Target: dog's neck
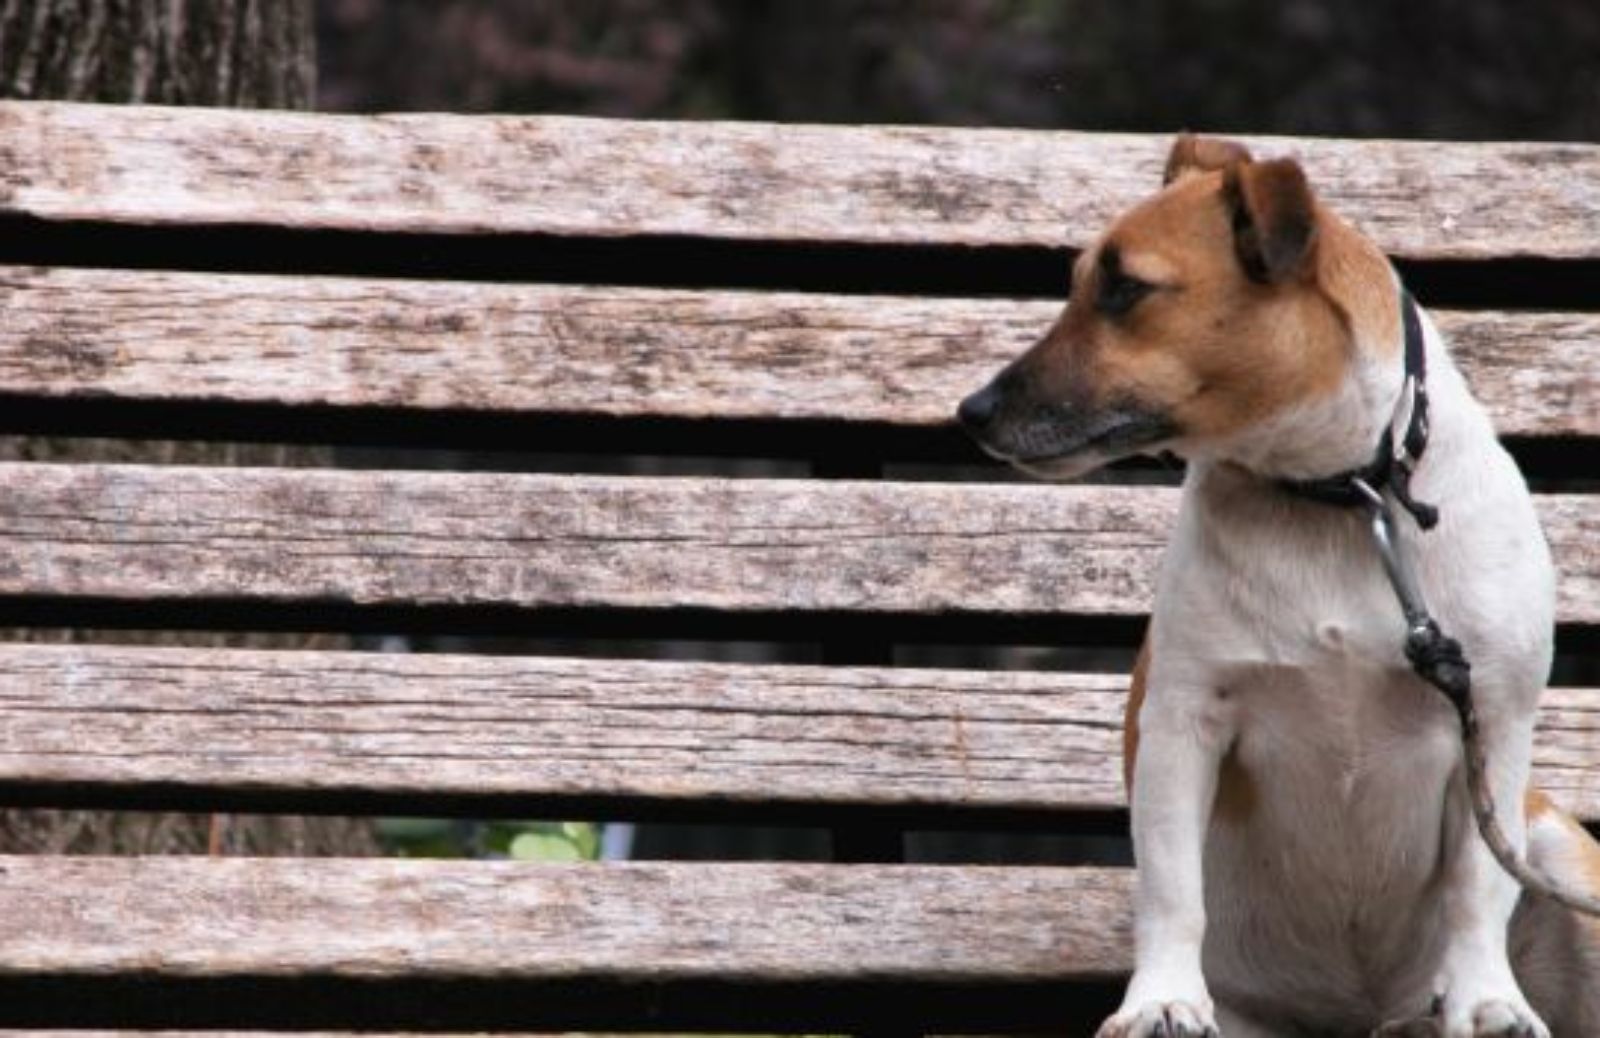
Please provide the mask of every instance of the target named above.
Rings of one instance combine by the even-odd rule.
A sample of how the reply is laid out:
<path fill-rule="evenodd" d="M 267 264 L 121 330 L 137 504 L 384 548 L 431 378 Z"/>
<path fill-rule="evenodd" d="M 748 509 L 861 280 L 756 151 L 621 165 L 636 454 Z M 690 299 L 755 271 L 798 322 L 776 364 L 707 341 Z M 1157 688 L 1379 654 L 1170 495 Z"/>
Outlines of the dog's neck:
<path fill-rule="evenodd" d="M 1264 494 L 1284 495 L 1283 481 L 1317 480 L 1365 466 L 1371 461 L 1386 429 L 1404 436 L 1403 423 L 1409 416 L 1400 404 L 1405 376 L 1404 351 L 1400 343 L 1355 341 L 1349 374 L 1333 392 L 1318 400 L 1295 406 L 1204 454 L 1189 459 L 1198 476 L 1213 470 L 1257 484 Z M 1427 452 L 1417 471 L 1418 496 L 1424 498 L 1442 483 L 1454 482 L 1452 474 L 1494 435 L 1481 406 L 1473 399 L 1425 311 L 1421 317 L 1429 396 L 1432 402 L 1431 428 Z"/>
<path fill-rule="evenodd" d="M 1376 505 L 1385 491 L 1426 530 L 1437 524 L 1437 508 L 1415 499 L 1409 490 L 1412 475 L 1425 452 L 1429 437 L 1429 399 L 1426 375 L 1426 355 L 1420 311 L 1410 293 L 1401 288 L 1399 295 L 1403 332 L 1403 371 L 1402 390 L 1389 424 L 1380 435 L 1375 451 L 1365 464 L 1311 481 L 1287 480 L 1280 484 L 1287 492 L 1326 504 L 1368 508 Z"/>

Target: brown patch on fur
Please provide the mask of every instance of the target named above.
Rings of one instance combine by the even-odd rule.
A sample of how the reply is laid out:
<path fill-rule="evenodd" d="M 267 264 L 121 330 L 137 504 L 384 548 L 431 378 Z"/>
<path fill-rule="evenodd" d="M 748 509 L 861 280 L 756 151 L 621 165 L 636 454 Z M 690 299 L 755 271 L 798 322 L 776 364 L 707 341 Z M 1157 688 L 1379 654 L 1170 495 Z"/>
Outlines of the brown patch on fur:
<path fill-rule="evenodd" d="M 1127 212 L 1075 263 L 1071 302 L 1045 336 L 1002 374 L 1013 414 L 1027 416 L 1038 405 L 1077 415 L 1132 413 L 1157 416 L 1172 425 L 1180 452 L 1225 440 L 1295 407 L 1329 396 L 1345 383 L 1363 345 L 1382 351 L 1399 350 L 1399 313 L 1391 267 L 1374 245 L 1316 201 L 1298 165 L 1289 159 L 1257 164 L 1237 144 L 1200 138 L 1182 138 L 1168 161 L 1181 174 L 1159 193 Z M 1121 272 L 1151 285 L 1130 307 L 1101 306 L 1106 250 L 1115 250 Z"/>
<path fill-rule="evenodd" d="M 1322 247 L 1318 249 L 1316 276 L 1321 288 L 1338 308 L 1355 341 L 1376 349 L 1381 357 L 1397 357 L 1402 349 L 1401 317 L 1396 287 L 1389 261 L 1371 241 L 1333 213 L 1319 206 L 1319 223 L 1322 233 Z"/>
<path fill-rule="evenodd" d="M 1248 820 L 1255 809 L 1258 798 L 1255 782 L 1239 761 L 1235 751 L 1231 751 L 1225 755 L 1220 763 L 1218 775 L 1218 784 L 1213 807 L 1213 817 L 1218 821 L 1241 824 Z"/>
<path fill-rule="evenodd" d="M 1163 185 L 1169 184 L 1185 176 L 1223 169 L 1227 166 L 1251 161 L 1251 154 L 1243 145 L 1225 139 L 1206 137 L 1185 133 L 1178 136 L 1169 152 L 1163 175 Z"/>
<path fill-rule="evenodd" d="M 1567 830 L 1572 839 L 1575 859 L 1572 863 L 1581 874 L 1582 886 L 1589 891 L 1600 892 L 1600 846 L 1582 825 L 1541 790 L 1530 788 L 1525 795 L 1525 808 L 1527 825 L 1531 829 L 1535 823 L 1552 820 Z M 1590 919 L 1590 925 L 1600 926 Z"/>
<path fill-rule="evenodd" d="M 1551 814 L 1560 815 L 1559 811 L 1547 794 L 1537 788 L 1529 788 L 1525 794 L 1525 814 L 1527 822 L 1531 827 L 1535 820 Z"/>
<path fill-rule="evenodd" d="M 1132 670 L 1129 694 L 1125 708 L 1123 742 L 1123 772 L 1126 795 L 1131 804 L 1133 794 L 1135 766 L 1140 736 L 1139 715 L 1145 699 L 1151 653 L 1148 631 Z"/>
<path fill-rule="evenodd" d="M 1223 172 L 1223 196 L 1229 205 L 1236 253 L 1248 276 L 1258 282 L 1280 282 L 1299 279 L 1310 273 L 1318 236 L 1317 212 L 1310 187 L 1299 164 L 1290 158 L 1228 166 Z"/>
<path fill-rule="evenodd" d="M 1146 254 L 1176 274 L 1122 322 L 1095 321 L 1088 307 L 1078 321 L 1065 320 L 1061 330 L 1079 339 L 1076 372 L 1100 384 L 1102 397 L 1130 396 L 1171 415 L 1187 439 L 1217 439 L 1251 426 L 1288 407 L 1333 392 L 1347 376 L 1349 355 L 1345 323 L 1311 280 L 1270 286 L 1250 280 L 1236 259 L 1230 211 L 1223 194 L 1224 173 L 1187 176 L 1119 220 L 1106 238 L 1120 248 L 1129 270 L 1139 270 Z M 1096 272 L 1092 265 L 1085 272 L 1092 282 Z M 1094 285 L 1079 286 L 1092 297 Z"/>

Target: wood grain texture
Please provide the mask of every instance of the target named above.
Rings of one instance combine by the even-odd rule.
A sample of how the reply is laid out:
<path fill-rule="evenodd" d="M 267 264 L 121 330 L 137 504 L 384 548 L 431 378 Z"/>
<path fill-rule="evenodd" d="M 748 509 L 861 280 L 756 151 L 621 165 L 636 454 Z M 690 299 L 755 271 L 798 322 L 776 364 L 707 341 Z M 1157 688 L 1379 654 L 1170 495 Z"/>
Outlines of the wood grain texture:
<path fill-rule="evenodd" d="M 378 794 L 418 802 L 450 796 L 497 799 L 538 814 L 530 800 L 711 801 L 731 805 L 809 804 L 896 807 L 948 806 L 1056 811 L 1121 807 L 1118 730 L 1127 679 L 1118 675 L 1006 673 L 436 655 L 128 649 L 98 646 L 0 646 L 0 790 L 42 785 L 104 787 L 110 805 L 118 789 L 156 786 L 262 794 L 314 804 L 319 794 Z"/>
<path fill-rule="evenodd" d="M 898 298 L 254 276 L 0 267 L 0 389 L 8 394 L 79 399 L 458 409 L 487 412 L 689 418 L 806 419 L 931 427 L 949 424 L 955 403 L 1049 328 L 1061 305 L 1053 302 Z M 1446 312 L 1436 315 L 1473 384 L 1505 433 L 1535 436 L 1600 436 L 1600 317 L 1594 314 Z"/>
<path fill-rule="evenodd" d="M 1600 822 L 1600 724 L 1600 688 L 1548 689 L 1542 699 L 1534 748 L 1535 784 L 1550 793 L 1559 805 L 1591 824 Z"/>
<path fill-rule="evenodd" d="M 667 864 L 544 866 L 486 862 L 0 857 L 0 979 L 24 976 L 94 977 L 129 971 L 145 978 L 316 976 L 361 980 L 481 977 L 531 981 L 588 977 L 654 983 L 710 978 L 733 981 L 1092 979 L 1119 975 L 1130 965 L 1129 899 L 1131 871 L 1094 869 Z"/>
<path fill-rule="evenodd" d="M 983 245 L 1084 245 L 1112 216 L 1157 188 L 1170 136 L 902 127 L 837 127 L 436 115 L 340 116 L 10 103 L 0 110 L 0 212 L 51 219 L 147 224 L 252 224 L 312 228 L 459 233 L 526 232 L 584 236 L 675 235 L 792 241 Z M 1451 258 L 1522 255 L 1572 258 L 1600 256 L 1600 213 L 1592 187 L 1600 178 L 1600 146 L 1585 144 L 1499 144 L 1251 138 L 1258 155 L 1298 154 L 1324 196 L 1392 253 L 1408 257 Z"/>
<path fill-rule="evenodd" d="M 1151 574 L 1171 517 L 1173 497 L 1134 490 L 780 481 L 14 464 L 0 469 L 0 594 L 85 596 L 154 601 L 191 598 L 368 604 L 483 605 L 877 612 L 1077 611 L 1108 615 L 1135 615 L 1149 599 Z"/>
<path fill-rule="evenodd" d="M 780 804 L 1078 812 L 1122 809 L 1120 725 L 1127 678 L 1116 674 L 1032 673 L 355 653 L 0 645 L 0 790 L 23 791 L 40 785 L 94 788 L 109 806 L 128 791 L 155 786 L 190 790 L 198 807 L 221 794 L 272 795 L 278 802 L 313 807 L 330 795 L 393 797 L 417 810 L 443 796 L 502 801 L 524 813 L 559 813 L 563 801 L 674 804 L 705 801 L 730 809 Z M 1581 818 L 1600 818 L 1600 689 L 1556 689 L 1547 693 L 1535 757 L 1535 782 Z"/>
<path fill-rule="evenodd" d="M 0 596 L 63 596 L 156 601 L 181 599 L 465 606 L 691 608 L 737 611 L 883 613 L 1140 615 L 1150 606 L 1155 568 L 1176 507 L 1177 492 L 1138 487 L 831 482 L 742 479 L 692 479 L 10 463 L 0 467 Z M 1568 624 L 1600 623 L 1600 498 L 1544 494 L 1538 504 L 1559 564 L 1558 617 Z"/>

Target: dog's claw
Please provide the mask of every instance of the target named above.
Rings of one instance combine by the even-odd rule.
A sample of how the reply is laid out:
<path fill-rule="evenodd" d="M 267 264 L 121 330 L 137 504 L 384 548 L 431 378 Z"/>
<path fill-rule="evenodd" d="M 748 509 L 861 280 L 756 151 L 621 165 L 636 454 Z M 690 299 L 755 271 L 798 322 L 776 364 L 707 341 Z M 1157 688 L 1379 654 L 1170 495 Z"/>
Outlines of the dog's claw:
<path fill-rule="evenodd" d="M 1389 1022 L 1372 1032 L 1371 1038 L 1487 1038 L 1549 1038 L 1549 1033 L 1538 1020 L 1507 1002 L 1498 1000 L 1477 1005 L 1469 1015 L 1460 1017 L 1448 1013 L 1443 1000 L 1437 1000 L 1427 1016 Z M 1454 1022 L 1446 1023 L 1447 1016 Z"/>
<path fill-rule="evenodd" d="M 1442 1033 L 1436 1019 L 1429 1017 L 1420 1017 L 1408 1020 L 1392 1021 L 1384 1024 L 1372 1032 L 1370 1038 L 1441 1038 Z"/>
<path fill-rule="evenodd" d="M 1548 1038 L 1548 1031 L 1539 1023 L 1513 1006 L 1504 1002 L 1495 1002 L 1478 1006 L 1473 1015 L 1473 1038 Z"/>
<path fill-rule="evenodd" d="M 1209 1010 L 1202 1010 L 1186 1002 L 1151 1003 L 1136 1009 L 1122 1011 L 1106 1021 L 1097 1032 L 1097 1038 L 1222 1038 Z"/>
<path fill-rule="evenodd" d="M 1473 1038 L 1549 1038 L 1549 1033 L 1543 1024 L 1524 1010 L 1504 1001 L 1495 1001 L 1477 1005 L 1471 1016 Z"/>

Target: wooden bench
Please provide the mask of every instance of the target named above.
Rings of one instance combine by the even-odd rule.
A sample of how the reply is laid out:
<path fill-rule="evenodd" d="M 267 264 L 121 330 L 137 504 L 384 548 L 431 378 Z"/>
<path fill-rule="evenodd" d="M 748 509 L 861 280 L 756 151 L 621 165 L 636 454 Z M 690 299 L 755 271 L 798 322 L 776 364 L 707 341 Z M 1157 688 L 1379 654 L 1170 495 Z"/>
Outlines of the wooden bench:
<path fill-rule="evenodd" d="M 1046 326 L 1058 308 L 1070 250 L 1157 183 L 1166 138 L 1034 132 L 611 122 L 561 118 L 362 117 L 0 104 L 0 433 L 336 444 L 340 468 L 15 463 L 0 465 L 0 626 L 510 636 L 563 647 L 558 656 L 0 644 L 0 799 L 9 804 L 239 811 L 716 821 L 824 826 L 837 838 L 840 862 L 530 864 L 474 861 L 0 858 L 0 1028 L 844 1030 L 866 1031 L 1091 1030 L 1129 964 L 1128 869 L 1093 865 L 912 865 L 897 860 L 907 830 L 1121 833 L 1125 826 L 1119 755 L 1124 676 L 1175 500 L 1171 474 L 1139 469 L 1083 486 L 1025 486 L 980 461 L 948 425 L 953 403 Z M 1600 819 L 1600 693 L 1587 658 L 1600 628 L 1600 499 L 1593 495 L 1600 430 L 1600 146 L 1307 141 L 1252 141 L 1260 153 L 1298 152 L 1329 199 L 1396 255 L 1532 475 L 1561 570 L 1558 682 L 1542 718 L 1538 780 L 1588 820 Z M 946 642 L 1013 663 L 996 645 L 1110 648 L 1106 671 L 904 667 Z M 698 661 L 637 658 L 657 639 L 696 640 Z M 745 458 L 777 460 L 763 479 L 714 474 Z M 717 662 L 764 643 L 791 664 Z M 664 475 L 610 474 L 641 453 Z M 597 642 L 615 659 L 570 656 Z"/>

